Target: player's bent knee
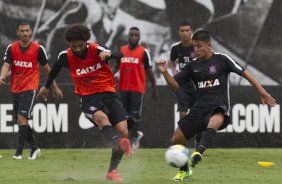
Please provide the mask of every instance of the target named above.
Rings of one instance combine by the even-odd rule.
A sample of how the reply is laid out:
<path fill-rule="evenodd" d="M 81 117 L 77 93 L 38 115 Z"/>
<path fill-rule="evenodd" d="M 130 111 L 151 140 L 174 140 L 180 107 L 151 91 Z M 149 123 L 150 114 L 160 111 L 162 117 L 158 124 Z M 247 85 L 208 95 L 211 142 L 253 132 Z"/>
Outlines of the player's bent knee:
<path fill-rule="evenodd" d="M 128 137 L 128 131 L 126 127 L 123 129 L 118 130 L 118 134 L 119 133 L 121 137 Z"/>
<path fill-rule="evenodd" d="M 28 121 L 29 120 L 25 117 L 21 115 L 17 115 L 17 121 L 18 125 L 26 125 Z"/>
<path fill-rule="evenodd" d="M 128 131 L 126 123 L 118 123 L 115 128 L 115 129 L 119 134 L 121 137 L 128 137 Z"/>
<path fill-rule="evenodd" d="M 105 125 L 110 125 L 109 119 L 108 118 L 106 114 L 101 111 L 98 111 L 94 113 L 92 117 L 93 121 L 100 127 L 107 126 Z"/>

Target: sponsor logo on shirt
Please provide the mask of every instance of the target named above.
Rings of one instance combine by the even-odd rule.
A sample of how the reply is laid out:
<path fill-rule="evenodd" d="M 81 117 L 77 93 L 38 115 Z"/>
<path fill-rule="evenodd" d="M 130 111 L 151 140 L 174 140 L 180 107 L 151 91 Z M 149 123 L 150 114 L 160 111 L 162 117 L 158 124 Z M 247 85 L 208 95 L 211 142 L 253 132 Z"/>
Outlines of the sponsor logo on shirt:
<path fill-rule="evenodd" d="M 103 67 L 101 65 L 99 62 L 98 64 L 91 66 L 90 66 L 86 68 L 82 68 L 76 69 L 76 73 L 78 76 L 81 75 L 86 74 L 90 74 Z"/>
<path fill-rule="evenodd" d="M 123 57 L 121 60 L 122 63 L 129 63 L 138 64 L 139 63 L 139 59 L 134 57 Z"/>
<path fill-rule="evenodd" d="M 198 88 L 208 88 L 216 86 L 219 86 L 220 84 L 218 79 L 213 79 L 215 80 L 211 80 L 198 82 Z"/>
<path fill-rule="evenodd" d="M 14 65 L 19 67 L 28 68 L 32 68 L 32 62 L 24 61 L 20 61 L 14 60 Z"/>

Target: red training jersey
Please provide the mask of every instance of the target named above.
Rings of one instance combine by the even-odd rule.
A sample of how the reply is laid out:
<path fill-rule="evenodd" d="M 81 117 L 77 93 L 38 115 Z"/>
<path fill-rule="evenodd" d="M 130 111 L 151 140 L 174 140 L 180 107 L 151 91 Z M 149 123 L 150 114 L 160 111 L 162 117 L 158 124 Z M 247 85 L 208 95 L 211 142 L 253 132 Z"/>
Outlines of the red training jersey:
<path fill-rule="evenodd" d="M 113 75 L 111 69 L 105 61 L 100 60 L 98 53 L 97 44 L 89 43 L 88 51 L 85 59 L 83 59 L 74 55 L 70 48 L 67 50 L 67 54 L 70 72 L 70 77 L 71 75 L 74 85 L 75 89 L 75 93 L 82 96 L 88 95 L 100 92 L 115 92 L 115 84 Z"/>
<path fill-rule="evenodd" d="M 18 93 L 29 90 L 37 90 L 38 88 L 40 76 L 40 70 L 38 60 L 38 50 L 40 46 L 40 45 L 34 42 L 31 42 L 30 46 L 28 48 L 25 52 L 22 52 L 20 48 L 20 43 L 21 42 L 17 41 L 11 44 L 11 57 L 12 61 L 11 66 L 11 82 L 10 86 L 13 93 Z"/>
<path fill-rule="evenodd" d="M 120 76 L 118 88 L 119 91 L 132 91 L 136 92 L 145 93 L 146 81 L 146 77 L 144 67 L 144 56 L 145 48 L 142 46 L 137 46 L 134 50 L 130 50 L 129 45 L 125 45 L 120 48 L 120 50 L 123 54 L 123 57 L 121 58 L 120 65 Z"/>

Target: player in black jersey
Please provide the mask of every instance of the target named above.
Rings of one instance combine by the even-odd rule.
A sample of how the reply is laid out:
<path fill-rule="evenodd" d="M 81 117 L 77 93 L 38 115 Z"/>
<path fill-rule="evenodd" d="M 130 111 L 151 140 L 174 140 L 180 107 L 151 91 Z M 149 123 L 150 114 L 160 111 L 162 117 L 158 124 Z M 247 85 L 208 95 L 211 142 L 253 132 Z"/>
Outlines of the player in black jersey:
<path fill-rule="evenodd" d="M 171 46 L 170 60 L 169 65 L 172 69 L 174 75 L 175 75 L 184 68 L 185 65 L 193 60 L 196 56 L 195 57 L 195 52 L 192 43 L 192 37 L 193 29 L 192 22 L 188 20 L 182 20 L 179 24 L 178 29 L 178 33 L 180 38 L 180 42 L 177 42 Z M 176 90 L 177 104 L 177 110 L 179 113 L 180 119 L 184 118 L 188 113 L 189 109 L 192 107 L 196 100 L 196 94 L 195 87 L 192 82 L 186 82 L 177 92 Z M 201 137 L 201 133 L 197 133 L 195 140 L 195 143 L 197 146 Z"/>
<path fill-rule="evenodd" d="M 170 63 L 169 63 L 172 68 L 173 72 L 174 75 L 180 71 L 181 71 L 184 66 L 195 58 L 195 54 L 191 39 L 193 31 L 191 22 L 187 20 L 184 20 L 180 22 L 178 29 L 179 36 L 181 41 L 176 43 L 171 46 L 170 61 Z M 188 111 L 192 106 L 195 101 L 196 96 L 195 95 L 195 88 L 193 84 L 194 83 L 188 82 L 186 84 L 179 89 L 176 93 L 177 97 L 178 109 L 180 115 L 180 119 L 184 118 L 187 114 Z M 179 69 L 177 69 L 177 62 L 179 66 Z"/>
<path fill-rule="evenodd" d="M 213 52 L 211 48 L 211 39 L 209 33 L 204 30 L 199 30 L 192 35 L 192 40 L 195 52 L 197 58 L 185 66 L 174 78 L 167 72 L 166 61 L 162 60 L 158 61 L 158 67 L 170 87 L 174 90 L 178 90 L 180 86 L 183 86 L 187 81 L 192 80 L 196 87 L 197 95 L 197 100 L 187 116 L 178 122 L 179 127 L 175 131 L 171 141 L 173 145 L 178 144 L 185 145 L 186 142 L 198 132 L 203 132 L 201 140 L 194 153 L 191 156 L 191 165 L 194 166 L 202 159 L 203 152 L 212 145 L 217 131 L 226 128 L 230 121 L 230 107 L 229 84 L 229 75 L 232 71 L 245 78 L 255 87 L 259 94 L 262 103 L 270 105 L 271 107 L 275 106 L 275 99 L 269 94 L 266 91 L 255 78 L 255 77 L 233 60 L 230 56 L 221 53 Z M 187 163 L 185 166 L 181 167 L 178 173 L 174 178 L 174 180 L 183 180 L 190 177 L 192 172 Z"/>

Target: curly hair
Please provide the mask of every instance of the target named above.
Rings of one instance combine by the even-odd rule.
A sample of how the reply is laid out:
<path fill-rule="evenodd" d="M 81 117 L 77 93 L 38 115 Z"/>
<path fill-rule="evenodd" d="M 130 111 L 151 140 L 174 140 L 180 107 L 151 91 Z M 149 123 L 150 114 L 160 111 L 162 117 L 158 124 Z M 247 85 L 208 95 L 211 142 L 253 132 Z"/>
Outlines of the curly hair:
<path fill-rule="evenodd" d="M 77 41 L 81 40 L 86 41 L 90 39 L 90 31 L 85 25 L 78 23 L 74 24 L 73 24 L 67 27 L 64 33 L 65 40 L 69 42 L 72 41 Z"/>

